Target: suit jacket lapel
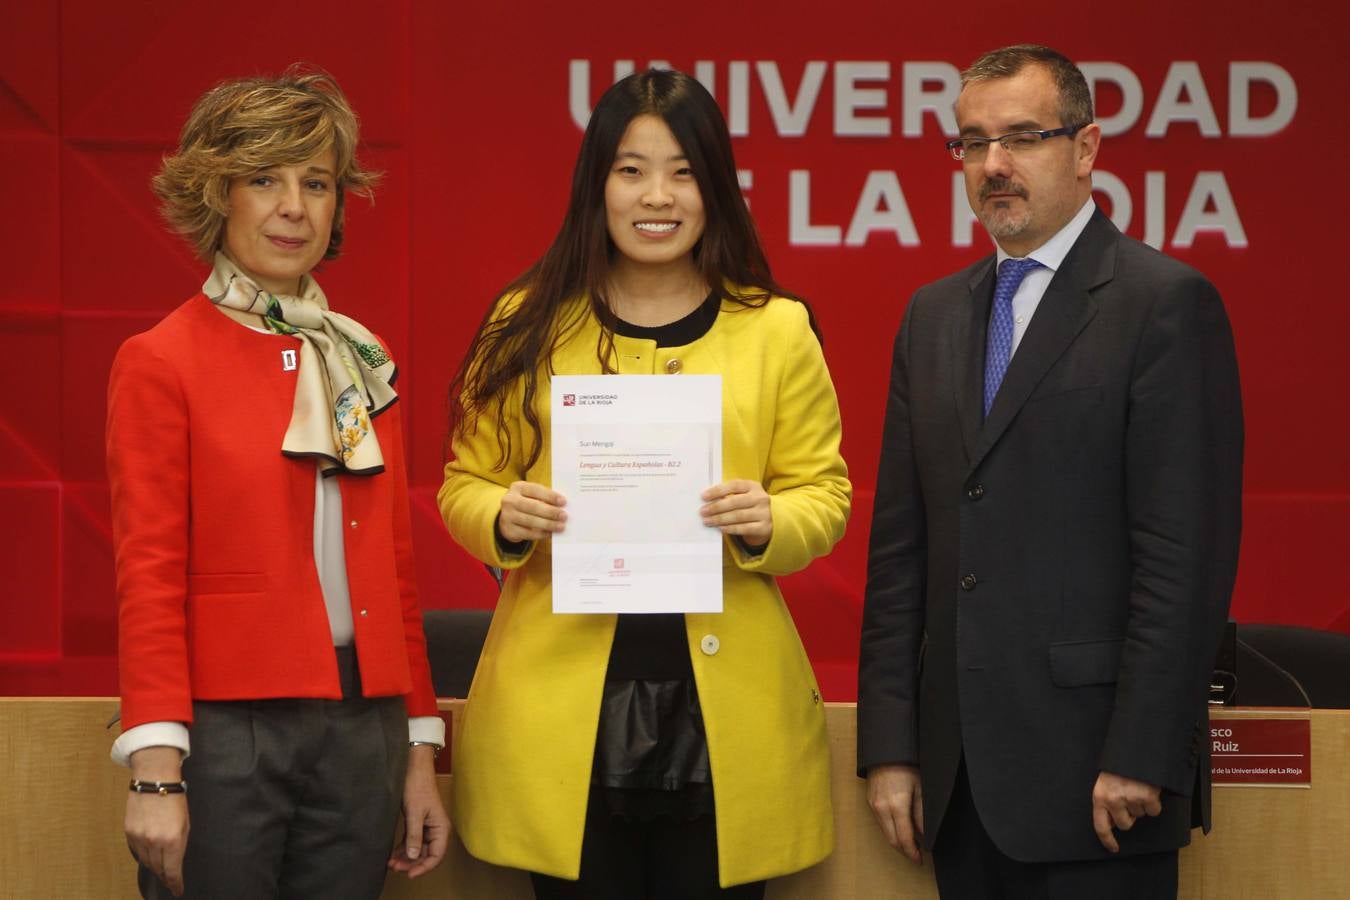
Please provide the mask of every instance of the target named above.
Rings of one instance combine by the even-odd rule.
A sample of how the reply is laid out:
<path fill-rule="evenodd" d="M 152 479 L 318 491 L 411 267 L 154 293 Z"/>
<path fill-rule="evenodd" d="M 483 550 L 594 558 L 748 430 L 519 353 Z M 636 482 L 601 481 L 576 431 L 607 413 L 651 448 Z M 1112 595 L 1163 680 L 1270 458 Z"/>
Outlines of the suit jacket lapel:
<path fill-rule="evenodd" d="M 976 468 L 1014 420 L 1034 389 L 1096 313 L 1097 303 L 1090 291 L 1111 279 L 1114 268 L 1114 252 L 1119 233 L 1107 217 L 1098 209 L 1065 259 L 1042 298 L 1013 357 L 988 415 L 979 431 L 974 452 L 970 454 L 970 469 Z M 983 348 L 981 344 L 978 366 L 983 377 Z"/>
<path fill-rule="evenodd" d="M 973 459 L 977 450 L 983 417 L 983 390 L 985 347 L 995 279 L 995 257 L 991 257 L 972 273 L 969 283 L 970 295 L 963 311 L 957 315 L 952 334 L 951 358 L 953 362 L 952 384 L 956 386 L 958 412 L 967 458 Z"/>

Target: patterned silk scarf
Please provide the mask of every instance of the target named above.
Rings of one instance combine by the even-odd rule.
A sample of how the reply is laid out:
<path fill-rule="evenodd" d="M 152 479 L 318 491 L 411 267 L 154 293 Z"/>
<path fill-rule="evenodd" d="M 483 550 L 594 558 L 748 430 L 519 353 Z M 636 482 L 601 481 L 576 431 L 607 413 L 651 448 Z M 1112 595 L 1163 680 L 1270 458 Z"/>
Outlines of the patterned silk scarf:
<path fill-rule="evenodd" d="M 260 315 L 265 326 L 274 333 L 292 335 L 301 341 L 292 417 L 282 445 L 283 455 L 315 457 L 325 477 L 340 473 L 370 475 L 383 471 L 384 460 L 370 420 L 398 398 L 392 386 L 397 374 L 396 365 L 374 336 L 357 321 L 329 310 L 326 297 L 314 279 L 308 275 L 301 278 L 301 296 L 274 295 L 261 288 L 223 253 L 217 253 L 213 270 L 202 291 L 215 305 Z"/>

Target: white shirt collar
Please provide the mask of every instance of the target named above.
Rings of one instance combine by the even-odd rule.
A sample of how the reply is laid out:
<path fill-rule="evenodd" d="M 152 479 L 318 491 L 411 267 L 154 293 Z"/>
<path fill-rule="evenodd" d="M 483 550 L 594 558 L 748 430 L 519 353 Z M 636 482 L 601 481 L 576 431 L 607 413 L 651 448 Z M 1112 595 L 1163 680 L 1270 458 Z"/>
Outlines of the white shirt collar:
<path fill-rule="evenodd" d="M 1096 208 L 1093 200 L 1090 196 L 1073 218 L 1054 235 L 1042 245 L 1028 254 L 1028 258 L 1034 259 L 1052 272 L 1057 271 L 1066 256 L 1086 226 Z M 1011 257 L 1000 246 L 997 250 L 996 265 Z"/>

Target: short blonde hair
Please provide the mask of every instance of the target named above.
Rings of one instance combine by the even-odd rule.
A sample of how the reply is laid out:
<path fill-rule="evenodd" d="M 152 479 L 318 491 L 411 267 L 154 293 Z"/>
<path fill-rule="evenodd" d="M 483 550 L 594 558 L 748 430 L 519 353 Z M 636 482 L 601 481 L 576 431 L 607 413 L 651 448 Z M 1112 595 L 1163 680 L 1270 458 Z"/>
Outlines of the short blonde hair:
<path fill-rule="evenodd" d="M 275 166 L 295 165 L 331 149 L 335 154 L 337 198 L 329 245 L 323 259 L 337 258 L 343 238 L 343 215 L 346 190 L 370 198 L 379 173 L 362 167 L 355 158 L 359 134 L 358 120 L 336 80 L 325 72 L 295 65 L 278 78 L 256 77 L 225 82 L 211 89 L 198 100 L 182 130 L 177 152 L 164 158 L 160 171 L 152 180 L 153 191 L 162 202 L 162 212 L 170 227 L 192 244 L 198 256 L 209 263 L 220 246 L 228 205 L 228 192 L 231 179 Z"/>

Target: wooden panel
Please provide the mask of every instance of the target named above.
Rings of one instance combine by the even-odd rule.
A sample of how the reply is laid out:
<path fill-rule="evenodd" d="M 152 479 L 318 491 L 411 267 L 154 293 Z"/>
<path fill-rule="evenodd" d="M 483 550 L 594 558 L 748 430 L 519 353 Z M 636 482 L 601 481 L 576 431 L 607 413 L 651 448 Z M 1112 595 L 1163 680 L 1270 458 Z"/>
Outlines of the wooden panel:
<path fill-rule="evenodd" d="M 121 829 L 127 774 L 107 758 L 115 732 L 104 727 L 117 705 L 113 699 L 0 699 L 0 754 L 6 777 L 0 781 L 0 820 L 6 823 L 6 840 L 0 843 L 0 898 L 80 897 L 135 898 L 134 870 Z M 1342 897 L 1350 880 L 1350 860 L 1343 851 L 1350 824 L 1350 710 L 1313 710 L 1312 717 L 1313 788 L 1217 788 L 1214 795 L 1215 831 L 1182 852 L 1180 897 Z M 832 755 L 837 844 L 834 855 L 818 867 L 771 883 L 768 900 L 828 900 L 937 897 L 929 864 L 915 868 L 885 844 L 865 804 L 863 782 L 854 776 L 854 706 L 832 703 L 827 710 Z M 392 874 L 383 896 L 400 900 L 528 900 L 532 896 L 526 875 L 474 861 L 455 840 L 444 864 L 413 884 Z M 441 776 L 438 785 L 448 802 L 452 776 Z M 463 701 L 441 701 L 457 720 Z"/>
<path fill-rule="evenodd" d="M 1350 856 L 1346 854 L 1347 835 L 1350 831 L 1350 710 L 1312 710 L 1311 788 L 1224 786 L 1213 789 L 1214 828 L 1207 838 L 1195 833 L 1193 845 L 1181 857 L 1181 897 L 1320 898 L 1346 897 L 1350 890 Z M 1263 714 L 1297 716 L 1304 711 L 1262 710 Z M 1213 717 L 1216 722 L 1232 714 L 1215 710 Z M 1249 715 L 1252 711 L 1238 709 L 1233 715 Z"/>
<path fill-rule="evenodd" d="M 4 840 L 0 844 L 0 897 L 13 898 L 137 897 L 134 865 L 122 829 L 128 771 L 111 763 L 108 753 L 119 729 L 105 727 L 118 707 L 115 699 L 0 699 L 0 771 L 5 772 L 0 793 L 0 820 L 6 823 Z"/>

